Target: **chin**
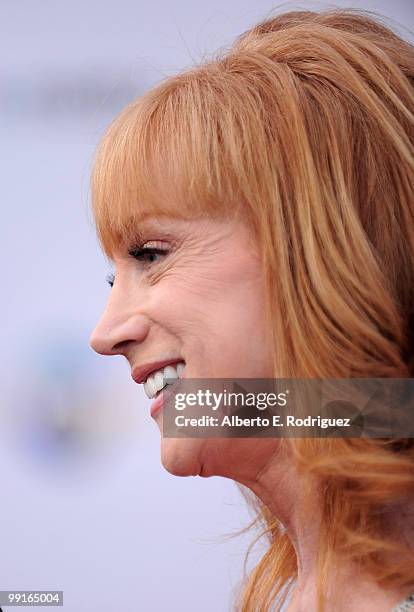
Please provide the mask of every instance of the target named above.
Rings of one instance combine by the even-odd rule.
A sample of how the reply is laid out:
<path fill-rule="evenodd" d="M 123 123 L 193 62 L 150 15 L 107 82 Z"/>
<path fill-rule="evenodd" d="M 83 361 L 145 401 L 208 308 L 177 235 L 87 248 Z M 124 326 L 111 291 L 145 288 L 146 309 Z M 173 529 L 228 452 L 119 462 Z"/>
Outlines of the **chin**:
<path fill-rule="evenodd" d="M 161 462 L 164 468 L 171 474 L 177 476 L 195 476 L 202 475 L 202 463 L 200 459 L 203 440 L 199 440 L 180 438 L 161 438 Z"/>

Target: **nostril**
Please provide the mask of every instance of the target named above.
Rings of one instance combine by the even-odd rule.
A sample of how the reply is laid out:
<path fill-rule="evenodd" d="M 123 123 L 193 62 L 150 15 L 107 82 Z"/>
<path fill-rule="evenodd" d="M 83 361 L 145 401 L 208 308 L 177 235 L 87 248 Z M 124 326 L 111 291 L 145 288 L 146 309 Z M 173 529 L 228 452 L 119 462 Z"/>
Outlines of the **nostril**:
<path fill-rule="evenodd" d="M 125 351 L 125 350 L 129 345 L 131 341 L 129 340 L 124 340 L 126 341 L 121 341 L 114 345 L 113 344 L 112 351 L 115 353 L 121 353 Z"/>

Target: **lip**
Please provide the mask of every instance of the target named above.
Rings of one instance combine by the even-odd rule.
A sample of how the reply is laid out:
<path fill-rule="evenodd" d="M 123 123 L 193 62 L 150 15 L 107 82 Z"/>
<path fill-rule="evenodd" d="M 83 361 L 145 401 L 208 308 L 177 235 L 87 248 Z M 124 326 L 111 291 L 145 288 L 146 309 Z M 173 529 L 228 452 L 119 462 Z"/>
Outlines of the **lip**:
<path fill-rule="evenodd" d="M 174 358 L 160 361 L 156 361 L 143 364 L 144 365 L 134 367 L 131 373 L 131 376 L 136 383 L 141 384 L 146 380 L 151 373 L 164 367 L 168 365 L 171 365 L 185 361 L 181 358 Z"/>
<path fill-rule="evenodd" d="M 172 393 L 172 390 L 169 388 L 173 385 L 166 385 L 161 391 L 157 397 L 152 401 L 150 408 L 150 414 L 152 418 L 156 418 L 160 414 L 163 409 L 164 405 L 164 401 L 168 395 Z M 176 380 L 182 380 L 186 377 L 184 375 L 182 378 Z"/>
<path fill-rule="evenodd" d="M 151 404 L 150 410 L 150 414 L 152 418 L 156 418 L 157 415 L 162 411 L 164 403 L 164 388 L 161 392 L 155 399 Z"/>

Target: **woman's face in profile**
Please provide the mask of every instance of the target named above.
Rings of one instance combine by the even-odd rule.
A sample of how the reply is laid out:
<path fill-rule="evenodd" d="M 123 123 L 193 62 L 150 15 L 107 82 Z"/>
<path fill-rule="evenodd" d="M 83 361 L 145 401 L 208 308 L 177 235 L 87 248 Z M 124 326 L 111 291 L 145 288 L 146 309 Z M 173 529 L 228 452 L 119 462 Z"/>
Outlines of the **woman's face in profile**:
<path fill-rule="evenodd" d="M 122 354 L 128 359 L 132 372 L 143 365 L 166 361 L 185 363 L 181 376 L 189 378 L 257 378 L 272 377 L 264 317 L 264 282 L 258 247 L 249 229 L 240 220 L 215 220 L 206 218 L 186 220 L 160 216 L 145 218 L 139 229 L 139 245 L 131 244 L 114 254 L 115 278 L 107 306 L 91 337 L 91 346 L 96 352 L 108 355 Z M 223 473 L 222 460 L 227 462 L 239 443 L 234 439 L 183 439 L 163 438 L 161 444 L 162 463 L 169 472 L 182 475 Z M 162 430 L 162 410 L 153 416 Z"/>

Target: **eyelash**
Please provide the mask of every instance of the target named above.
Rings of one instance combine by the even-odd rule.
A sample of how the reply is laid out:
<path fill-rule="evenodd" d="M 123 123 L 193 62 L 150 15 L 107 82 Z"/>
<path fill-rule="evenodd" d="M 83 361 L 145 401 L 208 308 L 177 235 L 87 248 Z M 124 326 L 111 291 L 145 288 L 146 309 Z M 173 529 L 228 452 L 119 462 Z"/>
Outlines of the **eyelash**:
<path fill-rule="evenodd" d="M 115 275 L 112 273 L 111 273 L 106 276 L 106 281 L 112 289 L 115 279 Z"/>
<path fill-rule="evenodd" d="M 169 251 L 166 249 L 162 249 L 154 247 L 147 247 L 137 247 L 129 251 L 129 255 L 135 259 L 141 262 L 146 266 L 155 263 L 154 261 L 144 261 L 145 256 L 161 255 L 165 256 Z M 107 275 L 106 280 L 112 289 L 115 280 L 115 276 L 112 272 L 111 274 Z"/>

